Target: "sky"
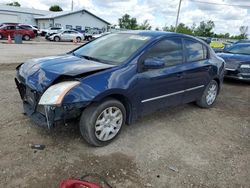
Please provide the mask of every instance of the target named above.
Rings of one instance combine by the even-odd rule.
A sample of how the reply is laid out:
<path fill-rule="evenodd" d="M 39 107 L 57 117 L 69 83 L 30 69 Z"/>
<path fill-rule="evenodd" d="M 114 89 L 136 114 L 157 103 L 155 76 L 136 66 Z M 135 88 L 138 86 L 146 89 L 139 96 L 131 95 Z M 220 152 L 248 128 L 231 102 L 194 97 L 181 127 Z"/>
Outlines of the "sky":
<path fill-rule="evenodd" d="M 158 27 L 159 28 L 166 26 L 174 25 L 175 23 L 179 0 L 73 0 L 74 4 L 74 10 L 78 10 L 84 8 L 102 18 L 113 24 L 117 24 L 120 17 L 126 13 L 133 17 L 137 18 L 137 22 L 141 23 L 147 19 L 154 28 Z M 179 22 L 183 23 L 189 26 L 193 26 L 193 23 L 197 25 L 202 21 L 214 20 L 215 27 L 214 31 L 217 33 L 228 33 L 235 35 L 240 34 L 239 27 L 243 25 L 245 26 L 249 26 L 248 34 L 250 34 L 250 0 L 182 0 L 182 4 L 180 12 Z M 71 10 L 71 0 L 15 0 L 19 2 L 22 7 L 34 8 L 44 10 L 48 10 L 51 5 L 57 4 L 62 7 L 66 12 Z M 231 6 L 202 3 L 196 1 L 224 4 L 237 5 L 243 5 L 241 6 Z M 13 0 L 0 0 L 0 3 L 7 3 Z"/>

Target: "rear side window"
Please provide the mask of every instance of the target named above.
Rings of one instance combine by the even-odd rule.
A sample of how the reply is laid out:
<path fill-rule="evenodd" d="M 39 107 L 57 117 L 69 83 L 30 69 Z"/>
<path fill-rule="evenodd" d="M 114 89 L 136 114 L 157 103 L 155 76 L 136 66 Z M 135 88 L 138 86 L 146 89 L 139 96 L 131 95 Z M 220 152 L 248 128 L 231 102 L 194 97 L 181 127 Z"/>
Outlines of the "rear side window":
<path fill-rule="evenodd" d="M 9 30 L 15 30 L 16 27 L 14 26 L 7 26 L 6 29 Z"/>
<path fill-rule="evenodd" d="M 171 66 L 182 63 L 183 61 L 183 57 L 182 40 L 179 38 L 174 38 L 170 39 L 166 39 L 162 41 L 161 41 L 154 46 L 145 54 L 144 59 L 151 58 L 157 58 L 162 60 L 165 62 L 165 66 Z"/>
<path fill-rule="evenodd" d="M 193 40 L 191 40 L 185 39 L 185 45 L 187 53 L 187 61 L 189 62 L 198 61 L 202 60 L 207 59 L 207 48 L 202 44 Z"/>

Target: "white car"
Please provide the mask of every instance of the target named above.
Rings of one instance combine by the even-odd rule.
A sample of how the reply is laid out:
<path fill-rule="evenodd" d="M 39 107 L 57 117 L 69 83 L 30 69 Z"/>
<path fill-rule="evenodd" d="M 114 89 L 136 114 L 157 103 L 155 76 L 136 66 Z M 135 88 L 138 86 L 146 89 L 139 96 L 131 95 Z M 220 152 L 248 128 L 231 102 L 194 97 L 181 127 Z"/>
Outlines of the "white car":
<path fill-rule="evenodd" d="M 92 39 L 95 39 L 100 37 L 111 33 L 112 32 L 103 32 L 105 33 L 96 34 L 92 35 Z"/>
<path fill-rule="evenodd" d="M 76 42 L 80 42 L 84 39 L 84 35 L 82 33 L 72 30 L 64 30 L 62 31 L 61 31 L 48 37 L 49 39 L 49 40 L 58 42 L 61 41 L 73 41 L 75 40 Z"/>
<path fill-rule="evenodd" d="M 45 36 L 48 32 L 48 34 L 57 33 L 64 28 L 61 27 L 50 27 L 46 29 L 40 29 L 40 32 L 42 36 Z"/>

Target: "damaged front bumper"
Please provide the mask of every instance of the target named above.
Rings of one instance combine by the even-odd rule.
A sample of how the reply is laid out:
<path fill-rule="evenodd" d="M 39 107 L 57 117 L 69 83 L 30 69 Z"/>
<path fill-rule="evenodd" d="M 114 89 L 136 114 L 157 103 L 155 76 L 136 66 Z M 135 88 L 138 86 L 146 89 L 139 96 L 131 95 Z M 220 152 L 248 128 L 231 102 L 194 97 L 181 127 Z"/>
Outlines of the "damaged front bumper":
<path fill-rule="evenodd" d="M 58 124 L 66 124 L 67 121 L 71 119 L 76 119 L 76 118 L 80 117 L 82 111 L 87 105 L 87 103 L 83 103 L 63 104 L 59 106 L 41 105 L 38 104 L 42 94 L 40 94 L 22 83 L 16 78 L 15 77 L 15 82 L 20 95 L 23 102 L 23 105 L 24 113 L 32 119 L 38 126 L 47 127 L 50 129 L 54 127 Z"/>

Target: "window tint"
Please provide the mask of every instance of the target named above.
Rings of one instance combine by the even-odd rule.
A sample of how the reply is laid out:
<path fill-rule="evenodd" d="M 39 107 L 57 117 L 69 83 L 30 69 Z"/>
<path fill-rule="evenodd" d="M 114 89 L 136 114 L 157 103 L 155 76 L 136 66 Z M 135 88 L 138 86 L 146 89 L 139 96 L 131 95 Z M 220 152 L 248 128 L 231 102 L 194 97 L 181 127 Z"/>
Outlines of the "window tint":
<path fill-rule="evenodd" d="M 183 61 L 183 55 L 182 42 L 180 38 L 176 38 L 172 39 L 166 39 L 158 43 L 149 50 L 145 56 L 144 60 L 145 59 L 150 58 L 157 58 L 164 61 L 165 62 L 165 66 L 171 66 L 182 63 Z"/>
<path fill-rule="evenodd" d="M 187 61 L 190 62 L 202 60 L 207 58 L 207 48 L 205 46 L 198 42 L 191 40 L 189 40 L 185 39 L 185 45 L 187 52 Z"/>

